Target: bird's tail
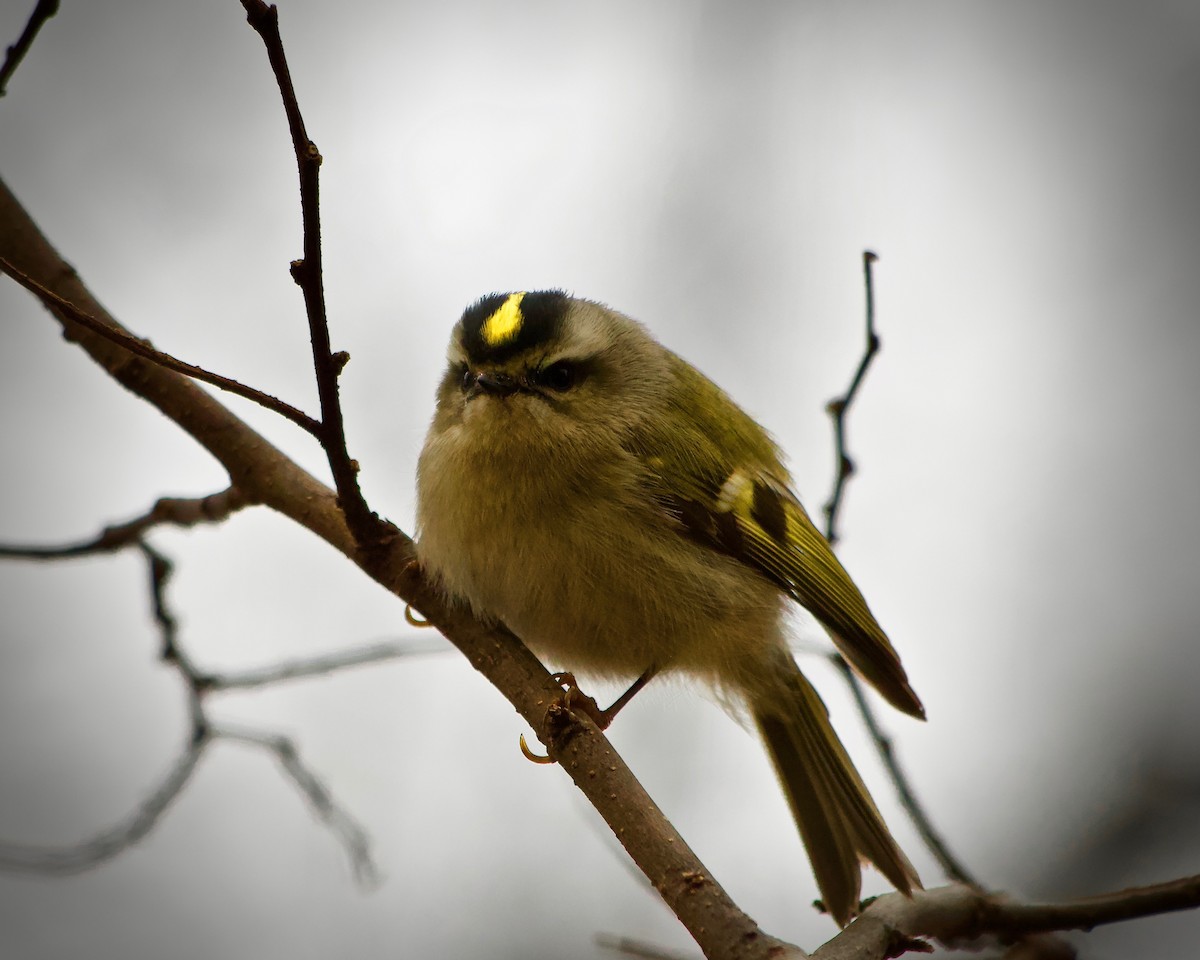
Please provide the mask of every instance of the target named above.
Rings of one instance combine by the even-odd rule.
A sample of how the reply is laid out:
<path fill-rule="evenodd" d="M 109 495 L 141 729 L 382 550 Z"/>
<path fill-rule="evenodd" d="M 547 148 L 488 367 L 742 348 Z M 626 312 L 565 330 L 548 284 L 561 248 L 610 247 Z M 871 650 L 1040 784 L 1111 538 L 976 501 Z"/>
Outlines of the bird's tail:
<path fill-rule="evenodd" d="M 750 708 L 782 784 L 808 854 L 827 911 L 844 927 L 858 909 L 861 884 L 860 860 L 871 862 L 902 894 L 922 886 L 914 868 L 894 840 L 829 721 L 825 705 L 789 655 L 781 656 L 770 684 L 750 696 Z"/>

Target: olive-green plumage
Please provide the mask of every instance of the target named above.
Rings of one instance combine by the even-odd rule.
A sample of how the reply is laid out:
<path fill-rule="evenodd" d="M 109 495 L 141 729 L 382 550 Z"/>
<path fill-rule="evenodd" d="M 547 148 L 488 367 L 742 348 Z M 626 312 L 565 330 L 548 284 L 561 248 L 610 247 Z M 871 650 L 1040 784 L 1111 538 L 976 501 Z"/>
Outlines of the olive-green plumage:
<path fill-rule="evenodd" d="M 822 623 L 851 665 L 893 705 L 917 717 L 924 713 L 895 652 L 852 581 L 794 495 L 778 450 L 764 430 L 700 372 L 661 345 L 634 321 L 599 304 L 552 292 L 491 295 L 468 309 L 452 335 L 447 370 L 418 470 L 418 555 L 449 596 L 469 604 L 478 616 L 504 623 L 553 665 L 581 674 L 631 680 L 653 669 L 691 674 L 748 711 L 768 747 L 809 854 L 826 905 L 838 923 L 847 923 L 856 908 L 860 888 L 859 859 L 869 860 L 903 893 L 919 886 L 918 876 L 893 839 L 828 721 L 826 709 L 789 654 L 783 620 L 787 597 L 800 603 Z"/>

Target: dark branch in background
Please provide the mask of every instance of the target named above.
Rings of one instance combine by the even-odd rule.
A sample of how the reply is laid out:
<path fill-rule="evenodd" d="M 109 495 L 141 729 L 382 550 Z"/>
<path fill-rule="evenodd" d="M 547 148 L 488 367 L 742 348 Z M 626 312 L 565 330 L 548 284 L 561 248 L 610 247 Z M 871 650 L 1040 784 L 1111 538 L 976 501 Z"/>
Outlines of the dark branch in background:
<path fill-rule="evenodd" d="M 60 848 L 41 846 L 0 843 L 0 868 L 6 871 L 58 875 L 84 872 L 114 858 L 140 841 L 155 827 L 162 816 L 187 785 L 208 742 L 208 737 L 190 741 L 163 781 L 125 821 L 80 843 Z"/>
<path fill-rule="evenodd" d="M 285 736 L 225 725 L 216 725 L 212 731 L 213 738 L 238 741 L 263 748 L 273 753 L 287 776 L 293 781 L 316 815 L 340 841 L 347 852 L 357 882 L 366 886 L 374 886 L 378 881 L 378 872 L 373 859 L 368 835 L 358 822 L 348 813 L 336 804 L 325 786 L 300 759 L 293 740 Z"/>
<path fill-rule="evenodd" d="M 177 670 L 187 686 L 189 712 L 191 723 L 191 741 L 198 744 L 209 736 L 211 726 L 203 705 L 204 688 L 194 665 L 177 643 L 178 623 L 166 600 L 166 586 L 174 570 L 172 562 L 143 540 L 136 543 L 148 565 L 150 593 L 155 621 L 158 625 L 161 639 L 160 659 Z"/>
<path fill-rule="evenodd" d="M 841 654 L 833 654 L 829 658 L 842 673 L 849 687 L 865 725 L 897 792 L 900 801 L 928 848 L 937 860 L 949 879 L 974 887 L 981 886 L 973 876 L 951 852 L 941 834 L 937 831 L 914 792 L 905 773 L 898 762 L 891 737 L 882 730 L 860 681 Z"/>
<path fill-rule="evenodd" d="M 143 535 L 155 526 L 166 524 L 187 528 L 202 523 L 219 523 L 249 503 L 237 488 L 231 487 L 224 491 L 201 498 L 162 498 L 145 514 L 127 522 L 106 527 L 98 536 L 78 543 L 51 547 L 36 545 L 0 545 L 0 557 L 36 560 L 49 560 L 84 556 L 114 552 L 139 543 Z"/>
<path fill-rule="evenodd" d="M 321 410 L 320 439 L 328 459 L 340 505 L 352 534 L 361 548 L 373 549 L 387 542 L 395 535 L 395 528 L 378 517 L 368 506 L 358 484 L 358 465 L 348 454 L 342 410 L 340 404 L 338 378 L 349 358 L 345 352 L 332 353 L 324 298 L 319 199 L 319 173 L 322 157 L 315 143 L 308 137 L 290 74 L 279 31 L 277 7 L 255 0 L 241 0 L 251 26 L 263 40 L 282 97 L 298 167 L 303 229 L 303 259 L 291 262 L 291 275 L 302 291 L 305 303 Z"/>
<path fill-rule="evenodd" d="M 205 679 L 207 689 L 214 691 L 256 688 L 297 679 L 329 674 L 348 668 L 419 655 L 444 653 L 452 649 L 443 638 L 432 638 L 401 641 L 385 641 L 325 655 L 279 663 L 264 667 L 232 673 L 209 674 Z"/>
<path fill-rule="evenodd" d="M 846 483 L 855 471 L 855 465 L 847 453 L 845 419 L 849 408 L 855 399 L 869 367 L 880 348 L 881 343 L 875 331 L 874 319 L 873 264 L 878 258 L 872 251 L 864 251 L 863 258 L 866 299 L 866 345 L 858 366 L 845 394 L 830 401 L 825 408 L 833 420 L 837 466 L 832 494 L 823 509 L 826 521 L 825 536 L 831 546 L 838 542 L 837 521 Z"/>
<path fill-rule="evenodd" d="M 0 547 L 0 556 L 43 560 L 61 559 L 136 547 L 147 561 L 152 607 L 160 638 L 160 659 L 175 669 L 187 690 L 189 729 L 185 748 L 164 780 L 127 820 L 81 843 L 61 848 L 0 843 L 0 869 L 49 874 L 82 872 L 116 856 L 147 836 L 185 787 L 207 747 L 220 740 L 242 742 L 273 752 L 284 771 L 316 814 L 336 836 L 347 851 L 354 874 L 360 883 L 373 884 L 377 875 L 366 834 L 359 824 L 335 803 L 322 781 L 303 764 L 292 740 L 281 735 L 215 723 L 205 709 L 206 696 L 215 690 L 264 685 L 286 677 L 310 675 L 369 660 L 359 652 L 322 658 L 312 663 L 297 663 L 280 669 L 273 677 L 263 670 L 253 682 L 207 674 L 197 668 L 179 642 L 177 620 L 167 600 L 167 587 L 174 568 L 170 560 L 141 537 L 154 523 L 175 522 L 190 525 L 203 521 L 220 521 L 245 503 L 233 489 L 198 500 L 160 500 L 150 512 L 129 523 L 107 528 L 98 538 L 61 548 Z M 384 659 L 378 644 L 370 660 Z M 216 505 L 211 515 L 204 515 L 205 504 Z"/>
<path fill-rule="evenodd" d="M 903 807 L 909 814 L 924 841 L 950 879 L 972 886 L 980 885 L 951 852 L 919 802 L 907 776 L 899 765 L 890 737 L 884 734 L 857 676 L 839 653 L 832 653 L 830 658 L 843 674 L 884 765 L 893 781 Z M 830 401 L 826 408 L 833 420 L 836 458 L 838 462 L 833 491 L 824 508 L 826 521 L 825 536 L 831 546 L 839 540 L 836 525 L 845 485 L 856 469 L 846 450 L 846 417 L 857 395 L 869 367 L 880 348 L 881 342 L 875 330 L 873 276 L 872 265 L 879 259 L 873 252 L 864 251 L 863 260 L 866 301 L 866 341 L 863 354 L 846 393 Z"/>
<path fill-rule="evenodd" d="M 254 402 L 286 418 L 319 439 L 322 426 L 302 411 L 275 397 L 231 379 L 178 359 L 154 348 L 146 341 L 132 336 L 122 330 L 117 329 L 90 315 L 35 281 L 5 259 L 0 258 L 0 269 L 46 304 L 59 310 L 76 323 L 137 355 L 183 375 L 209 384 Z"/>
<path fill-rule="evenodd" d="M 7 85 L 15 71 L 30 49 L 38 33 L 44 24 L 58 12 L 60 0 L 38 0 L 20 37 L 15 43 L 7 48 L 4 62 L 0 69 L 0 98 L 7 94 Z"/>

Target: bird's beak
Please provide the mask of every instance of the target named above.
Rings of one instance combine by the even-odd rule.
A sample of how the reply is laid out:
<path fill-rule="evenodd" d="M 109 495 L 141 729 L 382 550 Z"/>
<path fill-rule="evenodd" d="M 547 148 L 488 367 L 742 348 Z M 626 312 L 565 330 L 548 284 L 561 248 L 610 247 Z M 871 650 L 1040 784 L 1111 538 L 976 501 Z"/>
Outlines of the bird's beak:
<path fill-rule="evenodd" d="M 513 377 L 505 373 L 482 371 L 475 374 L 475 387 L 478 392 L 489 394 L 501 397 L 507 397 L 518 390 L 518 384 Z"/>

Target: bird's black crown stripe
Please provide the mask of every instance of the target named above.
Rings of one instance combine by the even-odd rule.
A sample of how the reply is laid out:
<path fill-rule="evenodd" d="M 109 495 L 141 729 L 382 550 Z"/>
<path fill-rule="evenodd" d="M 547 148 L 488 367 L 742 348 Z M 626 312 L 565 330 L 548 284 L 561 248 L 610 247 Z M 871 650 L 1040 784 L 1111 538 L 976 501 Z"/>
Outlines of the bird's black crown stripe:
<path fill-rule="evenodd" d="M 561 290 L 527 292 L 523 294 L 495 293 L 482 298 L 467 308 L 461 319 L 463 346 L 470 360 L 475 363 L 503 361 L 531 347 L 548 342 L 558 335 L 569 305 L 569 296 Z"/>

